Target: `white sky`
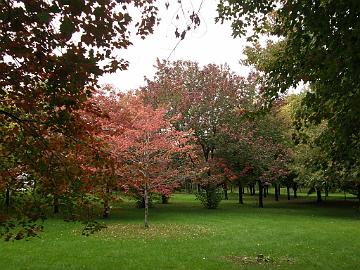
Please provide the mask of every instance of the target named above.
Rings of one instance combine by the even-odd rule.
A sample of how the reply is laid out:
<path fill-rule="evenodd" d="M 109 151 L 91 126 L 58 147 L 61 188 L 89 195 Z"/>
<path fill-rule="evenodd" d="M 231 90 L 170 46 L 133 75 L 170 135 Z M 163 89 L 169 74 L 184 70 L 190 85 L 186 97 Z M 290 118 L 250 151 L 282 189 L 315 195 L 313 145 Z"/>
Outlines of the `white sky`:
<path fill-rule="evenodd" d="M 178 25 L 180 34 L 184 26 L 184 17 L 180 9 L 177 13 L 178 5 L 175 0 L 169 0 L 170 5 L 169 10 L 165 9 L 165 0 L 160 0 L 160 9 L 159 16 L 161 19 L 160 25 L 156 27 L 155 32 L 144 40 L 136 38 L 133 45 L 119 55 L 129 61 L 130 65 L 128 70 L 106 75 L 99 79 L 100 84 L 108 83 L 112 84 L 119 90 L 124 91 L 137 88 L 145 84 L 144 77 L 152 78 L 155 72 L 154 66 L 156 58 L 163 59 L 167 59 L 174 48 L 179 39 L 175 39 L 175 30 Z M 170 57 L 169 60 L 189 60 L 196 61 L 203 65 L 211 63 L 222 64 L 227 63 L 233 71 L 241 75 L 247 75 L 250 69 L 240 65 L 239 61 L 243 56 L 242 51 L 245 46 L 245 39 L 236 38 L 234 40 L 231 35 L 231 28 L 229 23 L 219 24 L 215 24 L 216 10 L 217 0 L 204 0 L 200 13 L 201 24 L 196 30 L 192 30 L 187 33 L 185 38 L 180 43 Z M 197 10 L 202 0 L 183 1 L 183 2 L 192 3 L 194 7 L 184 5 L 185 12 Z M 179 21 L 175 18 L 179 13 Z"/>

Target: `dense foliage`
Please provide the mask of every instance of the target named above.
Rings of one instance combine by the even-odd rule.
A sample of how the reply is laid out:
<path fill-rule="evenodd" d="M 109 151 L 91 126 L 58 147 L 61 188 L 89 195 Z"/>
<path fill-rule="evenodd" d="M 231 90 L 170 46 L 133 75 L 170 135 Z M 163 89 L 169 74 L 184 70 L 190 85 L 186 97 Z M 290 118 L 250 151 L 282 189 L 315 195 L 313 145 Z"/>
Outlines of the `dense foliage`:
<path fill-rule="evenodd" d="M 123 93 L 109 86 L 99 89 L 97 78 L 106 73 L 126 69 L 128 64 L 120 54 L 130 46 L 135 34 L 143 38 L 152 32 L 158 20 L 156 0 L 100 1 L 4 1 L 0 4 L 1 39 L 0 43 L 0 190 L 4 203 L 0 207 L 0 234 L 7 240 L 36 236 L 43 228 L 34 222 L 52 213 L 68 220 L 86 219 L 84 234 L 101 229 L 102 225 L 92 221 L 99 216 L 108 217 L 114 201 L 126 197 L 136 198 L 145 209 L 145 227 L 149 227 L 148 214 L 151 197 L 159 194 L 165 204 L 174 191 L 190 185 L 202 204 L 209 209 L 217 208 L 223 198 L 228 199 L 228 187 L 239 186 L 239 203 L 243 203 L 244 187 L 248 187 L 251 196 L 258 185 L 258 204 L 261 208 L 270 186 L 275 186 L 275 199 L 279 200 L 280 185 L 286 186 L 289 200 L 291 187 L 295 196 L 299 186 L 315 192 L 320 203 L 323 191 L 339 190 L 357 194 L 360 201 L 360 103 L 359 39 L 360 3 L 355 0 L 343 1 L 327 0 L 279 0 L 233 1 L 219 0 L 217 21 L 231 20 L 234 36 L 247 35 L 251 45 L 245 51 L 247 59 L 243 62 L 257 69 L 247 77 L 237 75 L 226 65 L 210 64 L 203 66 L 191 61 L 157 61 L 155 78 L 147 80 L 147 85 L 135 92 Z M 193 12 L 186 29 L 175 34 L 182 41 L 187 32 L 200 24 L 199 15 Z M 309 87 L 303 94 L 283 97 L 287 90 L 304 83 Z M 258 40 L 264 33 L 270 37 L 266 45 Z M 186 17 L 181 1 L 179 7 Z"/>
<path fill-rule="evenodd" d="M 309 123 L 319 125 L 326 121 L 326 128 L 319 128 L 315 142 L 331 161 L 328 165 L 328 170 L 336 171 L 344 181 L 358 181 L 359 177 L 360 135 L 360 113 L 358 104 L 360 100 L 360 72 L 358 66 L 359 59 L 358 49 L 360 42 L 360 2 L 356 0 L 345 1 L 299 0 L 292 1 L 284 0 L 275 1 L 269 0 L 259 0 L 255 1 L 221 1 L 218 7 L 219 15 L 218 20 L 231 20 L 234 36 L 244 35 L 247 26 L 253 29 L 252 46 L 247 49 L 247 63 L 252 65 L 261 72 L 265 91 L 270 101 L 277 97 L 279 92 L 283 92 L 302 83 L 308 83 L 311 87 L 302 100 L 301 111 L 298 115 L 298 123 L 305 126 Z M 263 48 L 256 39 L 257 34 L 267 34 L 278 38 L 274 41 L 270 42 Z M 354 187 L 358 186 L 360 192 L 360 186 L 358 182 Z"/>

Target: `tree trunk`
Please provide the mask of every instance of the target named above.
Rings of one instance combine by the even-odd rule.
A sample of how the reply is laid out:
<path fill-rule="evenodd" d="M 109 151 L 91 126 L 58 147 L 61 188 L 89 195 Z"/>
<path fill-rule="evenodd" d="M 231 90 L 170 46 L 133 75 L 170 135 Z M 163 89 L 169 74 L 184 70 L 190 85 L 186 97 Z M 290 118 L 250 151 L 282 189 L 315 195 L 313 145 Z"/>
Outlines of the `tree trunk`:
<path fill-rule="evenodd" d="M 243 188 L 241 182 L 242 181 L 238 181 L 239 189 L 239 204 L 243 204 Z"/>
<path fill-rule="evenodd" d="M 144 207 L 145 205 L 144 210 L 145 208 L 144 213 L 145 211 L 144 216 L 144 226 L 145 228 L 149 228 L 148 217 L 149 205 L 148 190 L 148 186 L 149 185 L 145 184 L 144 193 Z"/>
<path fill-rule="evenodd" d="M 263 185 L 261 181 L 258 181 L 259 189 L 259 197 L 258 195 L 259 201 L 259 208 L 263 208 L 263 193 L 262 195 L 263 191 Z"/>
<path fill-rule="evenodd" d="M 110 196 L 110 190 L 107 186 L 106 191 L 106 193 L 104 198 L 103 209 L 103 218 L 108 218 L 110 214 L 110 206 L 109 202 Z"/>
<path fill-rule="evenodd" d="M 249 184 L 250 191 L 250 195 L 253 196 L 255 195 L 255 185 L 256 184 L 253 183 Z"/>
<path fill-rule="evenodd" d="M 110 213 L 110 208 L 109 203 L 107 199 L 104 200 L 103 214 L 103 218 L 108 218 Z"/>
<path fill-rule="evenodd" d="M 295 184 L 294 182 L 293 187 L 294 198 L 297 198 L 297 192 L 298 186 L 296 182 Z"/>
<path fill-rule="evenodd" d="M 278 195 L 280 198 L 281 192 L 281 185 L 279 183 L 278 188 Z"/>
<path fill-rule="evenodd" d="M 53 204 L 54 209 L 52 210 L 54 210 L 54 214 L 60 213 L 59 212 L 59 199 L 57 195 L 54 195 Z"/>
<path fill-rule="evenodd" d="M 322 202 L 321 191 L 321 190 L 317 188 L 316 190 L 317 196 L 317 203 L 318 203 Z"/>
<path fill-rule="evenodd" d="M 187 181 L 185 181 L 185 189 L 186 193 L 189 193 L 187 194 L 191 193 L 190 190 L 191 184 Z"/>
<path fill-rule="evenodd" d="M 8 188 L 7 187 L 6 192 L 5 205 L 6 207 L 10 207 L 10 189 Z"/>
<path fill-rule="evenodd" d="M 225 183 L 223 184 L 224 196 L 225 200 L 228 200 L 228 191 L 227 184 Z"/>
<path fill-rule="evenodd" d="M 329 193 L 329 189 L 327 184 L 325 184 L 325 198 L 327 198 Z"/>
<path fill-rule="evenodd" d="M 267 184 L 266 188 L 266 192 L 268 196 L 269 194 L 269 186 Z"/>
<path fill-rule="evenodd" d="M 162 204 L 168 204 L 169 202 L 169 197 L 168 197 L 165 195 L 161 195 L 162 200 Z"/>
<path fill-rule="evenodd" d="M 267 196 L 266 186 L 265 188 L 264 186 L 263 191 L 263 195 L 265 199 Z"/>
<path fill-rule="evenodd" d="M 287 190 L 287 199 L 290 200 L 290 187 L 288 186 L 286 186 Z"/>
<path fill-rule="evenodd" d="M 277 182 L 276 184 L 275 182 L 275 189 L 274 187 L 275 195 L 275 200 L 278 201 L 279 201 L 278 186 Z"/>

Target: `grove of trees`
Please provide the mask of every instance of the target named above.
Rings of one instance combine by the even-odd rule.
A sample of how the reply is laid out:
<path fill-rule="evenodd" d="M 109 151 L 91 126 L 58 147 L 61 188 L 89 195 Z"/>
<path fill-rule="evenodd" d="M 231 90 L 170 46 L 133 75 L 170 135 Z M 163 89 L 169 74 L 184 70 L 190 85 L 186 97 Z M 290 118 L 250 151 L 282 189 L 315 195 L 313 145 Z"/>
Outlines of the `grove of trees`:
<path fill-rule="evenodd" d="M 147 80 L 146 86 L 131 92 L 123 93 L 111 86 L 98 87 L 97 80 L 104 73 L 126 69 L 128 63 L 116 54 L 126 50 L 132 43 L 133 35 L 129 29 L 144 38 L 151 33 L 158 22 L 158 1 L 1 1 L 0 76 L 0 190 L 1 196 L 0 233 L 8 239 L 19 239 L 36 234 L 41 228 L 35 221 L 48 215 L 51 208 L 54 214 L 60 213 L 68 220 L 91 220 L 97 216 L 96 209 L 101 209 L 101 215 L 105 218 L 109 216 L 112 203 L 121 196 L 132 197 L 145 209 L 144 226 L 149 227 L 149 209 L 153 196 L 160 196 L 165 204 L 173 192 L 190 186 L 205 208 L 217 208 L 222 198 L 227 199 L 228 187 L 239 186 L 239 204 L 243 203 L 244 188 L 248 187 L 251 196 L 257 191 L 259 207 L 264 207 L 263 200 L 270 186 L 274 187 L 275 199 L 279 200 L 280 185 L 287 187 L 288 199 L 293 188 L 295 198 L 298 187 L 317 193 L 318 202 L 322 201 L 322 192 L 341 191 L 351 192 L 360 198 L 360 139 L 359 42 L 360 2 L 355 0 L 347 1 L 295 0 L 219 1 L 217 21 L 231 20 L 234 36 L 248 35 L 249 45 L 244 52 L 247 57 L 244 63 L 253 67 L 253 72 L 245 78 L 233 73 L 227 65 L 209 64 L 201 67 L 197 62 L 157 60 L 155 77 Z M 306 90 L 297 95 L 284 95 L 288 89 L 304 83 Z M 259 42 L 259 35 L 275 37 L 265 45 Z M 14 220 L 18 220 L 24 229 L 16 231 Z M 201 23 L 193 13 L 191 19 Z"/>

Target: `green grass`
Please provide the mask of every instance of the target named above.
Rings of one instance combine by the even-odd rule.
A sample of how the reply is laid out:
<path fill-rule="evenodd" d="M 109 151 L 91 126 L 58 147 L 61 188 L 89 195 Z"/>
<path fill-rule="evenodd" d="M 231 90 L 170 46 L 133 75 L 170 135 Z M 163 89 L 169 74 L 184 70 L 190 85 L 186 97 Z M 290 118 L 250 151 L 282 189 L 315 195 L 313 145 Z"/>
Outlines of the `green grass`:
<path fill-rule="evenodd" d="M 360 214 L 354 200 L 340 201 L 329 199 L 321 205 L 314 204 L 314 198 L 303 198 L 289 201 L 285 200 L 283 191 L 281 202 L 274 202 L 271 195 L 265 201 L 265 209 L 256 208 L 256 197 L 245 196 L 245 205 L 237 205 L 236 194 L 231 194 L 229 201 L 223 201 L 218 210 L 203 210 L 193 195 L 175 194 L 168 205 L 158 205 L 150 210 L 150 229 L 146 231 L 142 228 L 143 210 L 134 208 L 132 203 L 126 202 L 113 209 L 111 218 L 105 222 L 109 228 L 88 237 L 81 235 L 82 224 L 78 223 L 67 223 L 53 217 L 45 222 L 45 232 L 38 237 L 28 241 L 0 242 L 0 270 L 43 269 L 108 269 L 224 269 L 355 269 L 360 269 Z M 258 259 L 264 257 L 268 262 Z"/>

